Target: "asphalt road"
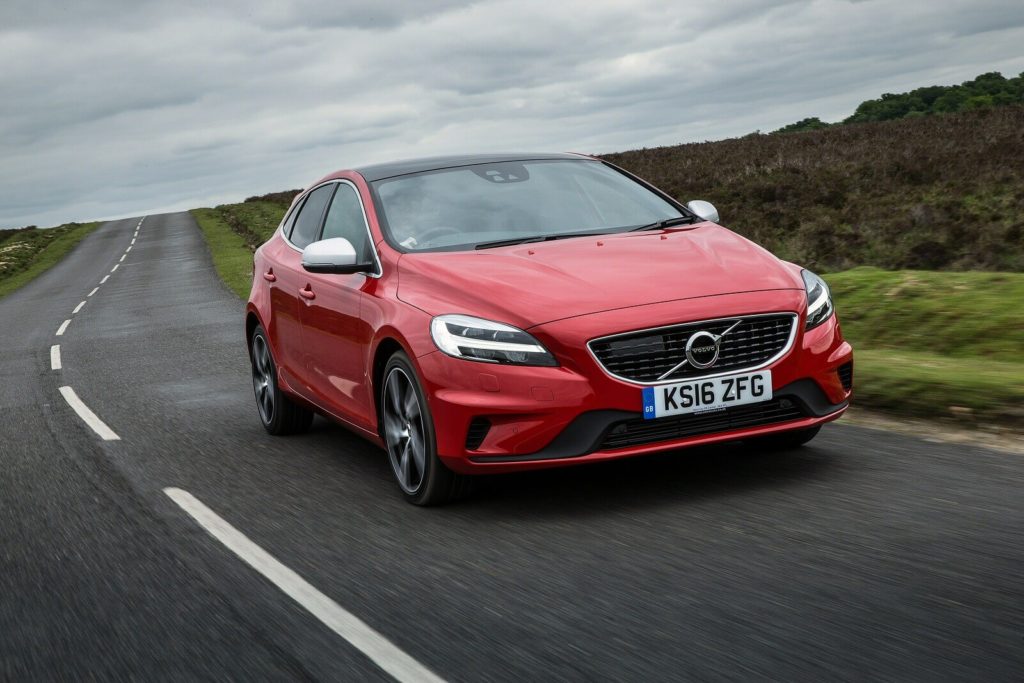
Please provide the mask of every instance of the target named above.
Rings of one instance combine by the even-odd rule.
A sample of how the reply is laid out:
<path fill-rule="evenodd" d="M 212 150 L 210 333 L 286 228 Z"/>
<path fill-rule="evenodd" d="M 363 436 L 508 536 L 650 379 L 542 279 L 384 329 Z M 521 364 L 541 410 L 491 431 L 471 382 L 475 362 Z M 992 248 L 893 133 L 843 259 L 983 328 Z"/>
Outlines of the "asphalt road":
<path fill-rule="evenodd" d="M 276 439 L 264 434 L 256 415 L 242 333 L 242 305 L 217 279 L 201 237 L 188 213 L 147 217 L 123 262 L 140 219 L 109 222 L 85 240 L 65 261 L 0 304 L 0 677 L 6 680 L 77 679 L 389 680 L 371 658 L 211 536 L 163 491 L 170 486 L 187 491 L 262 549 L 421 666 L 446 680 L 1018 680 L 1024 668 L 1024 457 L 835 423 L 805 449 L 769 454 L 736 444 L 616 463 L 484 480 L 474 498 L 440 509 L 416 509 L 400 500 L 382 452 L 319 417 L 309 435 Z M 66 385 L 121 439 L 104 442 L 61 396 Z M 50 369 L 53 344 L 60 344 L 62 370 Z"/>

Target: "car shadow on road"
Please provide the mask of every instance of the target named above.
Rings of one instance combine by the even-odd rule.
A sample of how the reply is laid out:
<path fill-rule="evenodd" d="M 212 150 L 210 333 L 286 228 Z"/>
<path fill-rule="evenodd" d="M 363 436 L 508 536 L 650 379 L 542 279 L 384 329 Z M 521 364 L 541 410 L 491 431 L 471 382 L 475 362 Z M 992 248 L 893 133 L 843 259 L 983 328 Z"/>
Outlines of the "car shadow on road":
<path fill-rule="evenodd" d="M 753 490 L 775 490 L 821 479 L 836 465 L 834 452 L 809 446 L 788 450 L 765 450 L 755 444 L 734 443 L 678 450 L 659 454 L 580 466 L 481 478 L 472 497 L 463 503 L 477 514 L 489 512 L 506 515 L 513 509 L 518 516 L 525 513 L 545 515 L 555 512 L 587 515 L 614 507 L 632 508 L 676 505 L 682 502 L 749 494 Z"/>
<path fill-rule="evenodd" d="M 444 515 L 538 516 L 599 514 L 610 508 L 654 507 L 735 495 L 747 495 L 754 490 L 776 490 L 828 478 L 840 462 L 839 454 L 833 449 L 812 444 L 797 449 L 767 450 L 754 443 L 731 442 L 613 461 L 519 473 L 475 477 L 472 493 L 463 499 L 435 510 Z M 380 488 L 379 495 L 398 496 L 387 459 L 382 451 L 339 426 L 318 419 L 309 436 L 315 439 L 330 439 L 339 457 L 335 462 L 359 477 L 366 487 Z"/>

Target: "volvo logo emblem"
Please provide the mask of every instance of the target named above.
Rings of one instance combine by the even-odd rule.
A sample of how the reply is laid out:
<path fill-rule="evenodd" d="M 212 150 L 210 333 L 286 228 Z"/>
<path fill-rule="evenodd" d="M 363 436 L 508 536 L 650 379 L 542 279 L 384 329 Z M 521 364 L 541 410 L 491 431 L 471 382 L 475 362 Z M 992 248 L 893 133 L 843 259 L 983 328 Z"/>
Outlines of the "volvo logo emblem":
<path fill-rule="evenodd" d="M 698 331 L 689 337 L 685 347 L 685 358 L 680 362 L 658 377 L 659 381 L 668 378 L 688 364 L 699 371 L 709 368 L 715 364 L 719 357 L 721 340 L 740 325 L 743 320 L 738 320 L 718 335 L 705 330 Z"/>
<path fill-rule="evenodd" d="M 699 331 L 691 336 L 687 342 L 685 352 L 690 365 L 698 369 L 705 369 L 711 367 L 718 359 L 720 349 L 721 335 L 716 335 L 706 331 Z"/>

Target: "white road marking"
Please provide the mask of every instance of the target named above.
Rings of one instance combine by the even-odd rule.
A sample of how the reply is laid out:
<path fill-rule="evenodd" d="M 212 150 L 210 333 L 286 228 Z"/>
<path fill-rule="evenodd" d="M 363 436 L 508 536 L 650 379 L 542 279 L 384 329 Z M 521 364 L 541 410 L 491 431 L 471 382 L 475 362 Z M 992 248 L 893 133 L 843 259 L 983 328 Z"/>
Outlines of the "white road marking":
<path fill-rule="evenodd" d="M 109 274 L 103 277 L 100 284 L 102 285 L 102 284 L 106 283 L 110 276 Z"/>
<path fill-rule="evenodd" d="M 211 535 L 336 633 L 362 652 L 387 673 L 400 682 L 420 681 L 442 683 L 442 679 L 401 650 L 379 633 L 325 595 L 244 535 L 186 491 L 169 486 L 164 492 Z"/>
<path fill-rule="evenodd" d="M 136 239 L 134 236 L 133 239 L 131 241 L 131 245 L 134 245 L 136 241 Z"/>
<path fill-rule="evenodd" d="M 59 345 L 51 345 L 50 352 L 51 370 L 62 370 L 61 355 L 61 350 Z"/>
<path fill-rule="evenodd" d="M 56 336 L 62 336 L 71 322 L 71 320 L 69 319 L 63 322 L 59 327 L 56 333 Z"/>
<path fill-rule="evenodd" d="M 133 246 L 129 246 L 126 250 L 126 254 L 131 251 L 132 247 Z"/>
<path fill-rule="evenodd" d="M 98 291 L 99 287 L 97 285 L 87 296 L 87 297 L 91 297 Z"/>
<path fill-rule="evenodd" d="M 84 301 L 80 302 L 73 311 L 73 315 L 77 314 L 84 306 L 87 302 L 83 300 Z"/>
<path fill-rule="evenodd" d="M 124 254 L 120 257 L 119 262 L 119 263 L 124 261 L 126 257 L 127 254 Z"/>
<path fill-rule="evenodd" d="M 115 272 L 118 268 L 120 264 L 114 264 L 116 265 L 112 268 L 111 273 Z"/>
<path fill-rule="evenodd" d="M 120 440 L 120 437 L 112 430 L 85 405 L 70 386 L 62 386 L 59 390 L 69 405 L 87 425 L 105 441 Z"/>

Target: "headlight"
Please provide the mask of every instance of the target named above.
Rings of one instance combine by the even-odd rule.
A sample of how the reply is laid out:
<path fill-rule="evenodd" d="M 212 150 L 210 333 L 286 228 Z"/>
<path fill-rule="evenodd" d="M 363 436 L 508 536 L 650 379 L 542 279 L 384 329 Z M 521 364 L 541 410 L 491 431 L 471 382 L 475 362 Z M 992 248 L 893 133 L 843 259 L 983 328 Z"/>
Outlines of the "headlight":
<path fill-rule="evenodd" d="M 802 276 L 804 281 L 808 304 L 805 330 L 809 330 L 825 322 L 834 313 L 834 308 L 829 287 L 822 278 L 808 270 L 802 270 Z"/>
<path fill-rule="evenodd" d="M 520 329 L 501 323 L 464 315 L 440 315 L 431 321 L 431 335 L 438 348 L 443 352 L 454 357 L 484 362 L 541 366 L 557 366 L 557 361 L 535 338 Z"/>

